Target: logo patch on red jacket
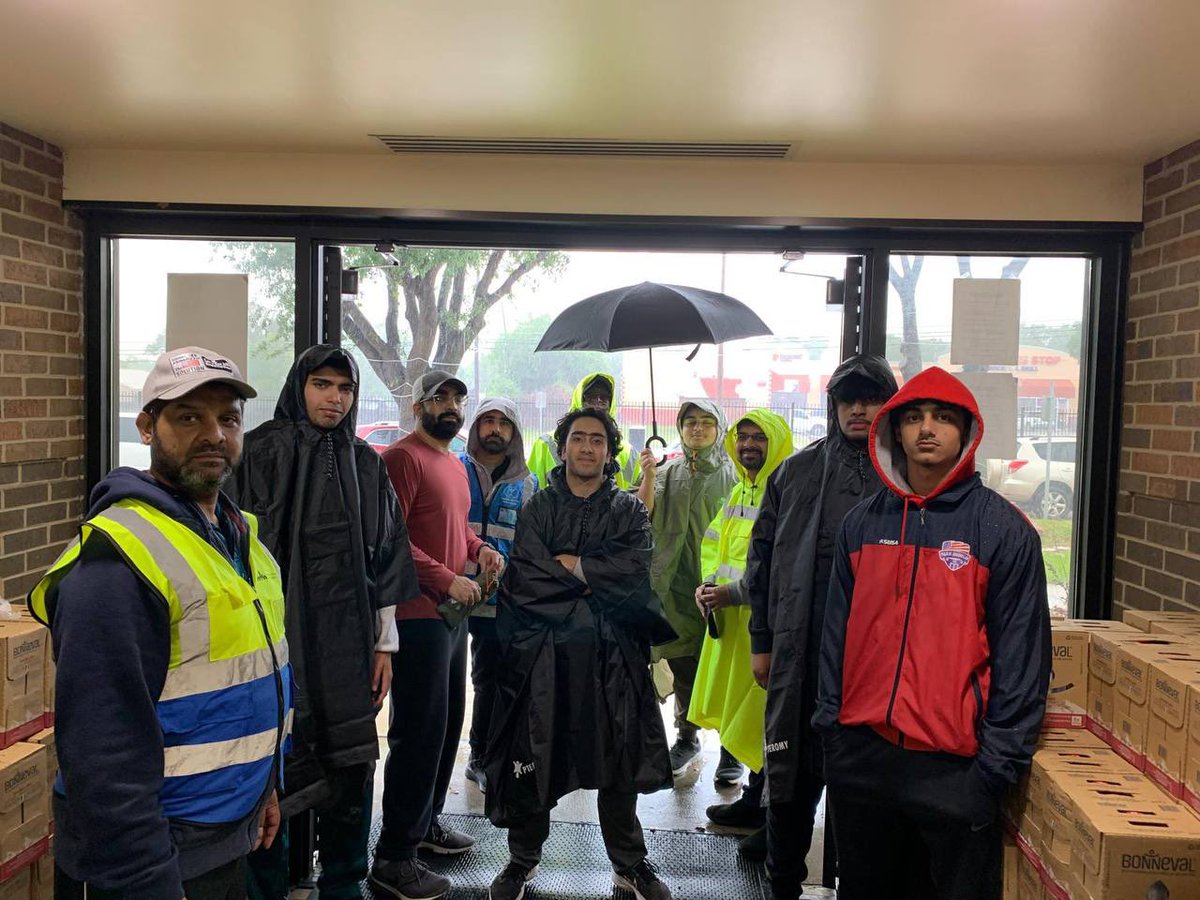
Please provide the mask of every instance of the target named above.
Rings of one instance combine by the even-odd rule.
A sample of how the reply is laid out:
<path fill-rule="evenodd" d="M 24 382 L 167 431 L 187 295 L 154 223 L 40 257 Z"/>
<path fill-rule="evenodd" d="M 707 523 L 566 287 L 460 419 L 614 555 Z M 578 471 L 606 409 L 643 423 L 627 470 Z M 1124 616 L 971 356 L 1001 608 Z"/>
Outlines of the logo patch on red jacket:
<path fill-rule="evenodd" d="M 950 540 L 944 541 L 939 552 L 939 557 L 951 571 L 957 571 L 967 565 L 970 560 L 970 544 L 960 541 Z"/>

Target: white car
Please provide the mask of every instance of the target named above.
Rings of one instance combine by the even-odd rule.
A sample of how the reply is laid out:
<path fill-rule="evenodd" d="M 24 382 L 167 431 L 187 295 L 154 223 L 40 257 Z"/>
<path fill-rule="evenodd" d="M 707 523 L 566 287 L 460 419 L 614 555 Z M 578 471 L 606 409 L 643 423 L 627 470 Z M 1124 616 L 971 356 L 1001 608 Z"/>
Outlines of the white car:
<path fill-rule="evenodd" d="M 114 462 L 114 466 L 124 466 L 145 470 L 150 467 L 150 447 L 142 442 L 136 426 L 136 412 L 120 412 L 118 419 L 118 451 L 117 458 Z"/>
<path fill-rule="evenodd" d="M 1075 484 L 1076 438 L 1072 436 L 1049 438 L 1019 437 L 1016 458 L 1009 460 L 987 460 L 985 482 L 1015 504 L 1025 507 L 1035 516 L 1056 519 L 1072 517 Z"/>

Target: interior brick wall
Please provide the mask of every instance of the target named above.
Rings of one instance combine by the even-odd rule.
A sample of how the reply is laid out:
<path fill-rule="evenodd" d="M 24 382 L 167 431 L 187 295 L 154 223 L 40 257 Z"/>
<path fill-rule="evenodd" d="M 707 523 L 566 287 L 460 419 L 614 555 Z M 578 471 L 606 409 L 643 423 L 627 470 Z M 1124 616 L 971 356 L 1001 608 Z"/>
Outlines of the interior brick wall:
<path fill-rule="evenodd" d="M 82 232 L 77 218 L 62 208 L 63 154 L 59 148 L 0 121 L 0 598 L 21 600 L 77 529 L 84 502 L 83 462 L 84 448 L 82 328 Z"/>
<path fill-rule="evenodd" d="M 1123 608 L 1200 609 L 1200 405 L 1197 394 L 1200 369 L 1200 144 L 1200 140 L 1145 166 L 1143 232 L 1134 239 L 1129 287 L 1120 483 L 1114 569 L 1114 614 L 1119 617 Z"/>

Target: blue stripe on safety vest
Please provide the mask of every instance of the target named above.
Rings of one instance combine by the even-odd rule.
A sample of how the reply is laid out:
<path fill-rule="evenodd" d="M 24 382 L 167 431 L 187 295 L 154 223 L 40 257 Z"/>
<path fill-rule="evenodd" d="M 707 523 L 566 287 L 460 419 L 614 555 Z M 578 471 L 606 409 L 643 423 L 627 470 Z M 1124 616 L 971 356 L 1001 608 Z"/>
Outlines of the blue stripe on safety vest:
<path fill-rule="evenodd" d="M 168 818 L 180 818 L 196 822 L 217 824 L 237 821 L 250 813 L 260 798 L 260 794 L 245 790 L 249 784 L 260 784 L 266 789 L 273 758 L 269 756 L 261 760 L 223 768 L 212 772 L 165 778 L 159 795 L 164 815 Z"/>
<path fill-rule="evenodd" d="M 273 674 L 247 683 L 208 693 L 187 696 L 160 702 L 157 707 L 166 747 L 231 740 L 278 727 L 279 713 L 276 678 Z M 281 671 L 284 686 L 285 702 L 290 696 L 290 666 Z M 253 709 L 253 716 L 246 714 Z"/>

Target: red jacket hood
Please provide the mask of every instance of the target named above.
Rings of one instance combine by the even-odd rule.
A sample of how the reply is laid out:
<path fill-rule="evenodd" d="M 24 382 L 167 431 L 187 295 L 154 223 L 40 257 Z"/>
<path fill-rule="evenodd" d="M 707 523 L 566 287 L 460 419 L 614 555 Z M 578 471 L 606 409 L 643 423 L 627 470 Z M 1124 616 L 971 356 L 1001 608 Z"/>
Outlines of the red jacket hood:
<path fill-rule="evenodd" d="M 957 483 L 969 478 L 975 471 L 975 454 L 984 433 L 984 424 L 974 396 L 961 381 L 941 368 L 931 367 L 916 375 L 885 403 L 873 421 L 869 434 L 869 445 L 872 462 L 882 481 L 894 492 L 915 502 L 920 505 Z M 891 411 L 917 401 L 930 400 L 957 405 L 967 410 L 972 418 L 965 450 L 947 477 L 929 494 L 923 498 L 915 494 L 907 481 L 904 456 L 895 439 L 893 430 L 889 422 Z"/>

